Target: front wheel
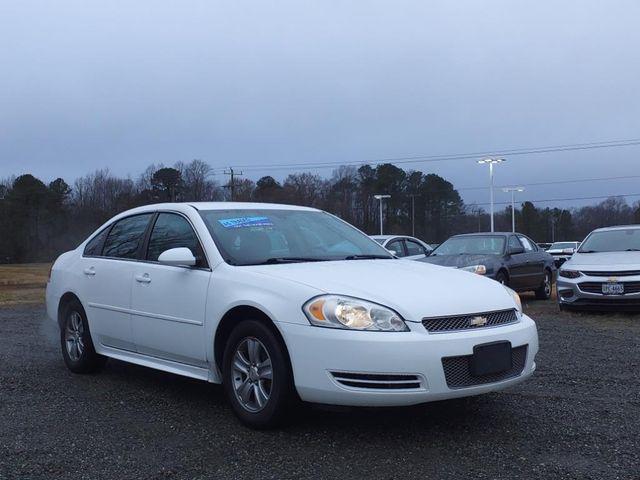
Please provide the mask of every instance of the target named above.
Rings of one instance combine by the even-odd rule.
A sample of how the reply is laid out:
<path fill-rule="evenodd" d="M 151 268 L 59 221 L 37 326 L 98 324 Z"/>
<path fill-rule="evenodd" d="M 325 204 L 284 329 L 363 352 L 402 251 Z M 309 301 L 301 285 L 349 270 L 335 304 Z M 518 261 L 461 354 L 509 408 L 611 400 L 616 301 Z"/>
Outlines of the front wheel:
<path fill-rule="evenodd" d="M 535 295 L 536 299 L 541 300 L 547 300 L 551 298 L 552 290 L 552 279 L 551 272 L 545 269 L 545 272 L 542 285 L 535 291 Z"/>
<path fill-rule="evenodd" d="M 250 427 L 260 429 L 271 428 L 281 423 L 295 397 L 291 369 L 286 351 L 274 332 L 260 321 L 247 320 L 242 322 L 232 331 L 226 346 L 223 358 L 223 382 L 225 393 L 235 413 L 243 423 Z"/>

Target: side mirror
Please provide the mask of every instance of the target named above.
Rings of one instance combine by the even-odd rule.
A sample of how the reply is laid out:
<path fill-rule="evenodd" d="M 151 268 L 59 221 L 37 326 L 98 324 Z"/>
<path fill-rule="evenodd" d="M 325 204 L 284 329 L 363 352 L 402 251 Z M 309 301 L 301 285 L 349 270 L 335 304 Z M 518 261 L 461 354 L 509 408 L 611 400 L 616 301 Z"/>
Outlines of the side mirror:
<path fill-rule="evenodd" d="M 165 251 L 160 254 L 158 261 L 162 264 L 174 266 L 196 266 L 196 259 L 189 248 L 183 247 L 179 247 L 177 248 L 173 248 Z"/>
<path fill-rule="evenodd" d="M 521 254 L 525 252 L 525 251 L 524 247 L 509 247 L 508 252 L 509 255 Z"/>
<path fill-rule="evenodd" d="M 389 250 L 388 248 L 389 253 L 390 253 L 395 256 L 397 254 L 396 250 Z"/>

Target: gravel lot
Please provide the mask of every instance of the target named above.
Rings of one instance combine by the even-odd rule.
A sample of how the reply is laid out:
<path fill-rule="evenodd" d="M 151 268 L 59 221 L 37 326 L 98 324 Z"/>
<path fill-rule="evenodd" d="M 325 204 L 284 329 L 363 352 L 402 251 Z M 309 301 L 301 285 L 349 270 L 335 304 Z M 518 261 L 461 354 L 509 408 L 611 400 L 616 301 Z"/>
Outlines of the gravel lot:
<path fill-rule="evenodd" d="M 538 321 L 541 347 L 535 378 L 510 390 L 470 399 L 400 409 L 332 411 L 304 408 L 292 425 L 280 431 L 254 432 L 239 425 L 226 404 L 220 387 L 110 360 L 102 374 L 77 377 L 66 370 L 60 355 L 55 325 L 46 320 L 41 305 L 0 308 L 0 478 L 109 478 L 402 478 L 519 478 L 640 479 L 640 316 L 561 314 L 553 302 L 526 301 L 529 313 Z"/>

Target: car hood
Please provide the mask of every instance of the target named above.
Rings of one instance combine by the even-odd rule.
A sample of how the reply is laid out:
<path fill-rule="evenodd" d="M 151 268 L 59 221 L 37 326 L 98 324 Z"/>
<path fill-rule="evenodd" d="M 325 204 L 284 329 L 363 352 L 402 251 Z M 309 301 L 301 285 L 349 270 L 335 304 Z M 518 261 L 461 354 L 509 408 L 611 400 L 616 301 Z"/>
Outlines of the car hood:
<path fill-rule="evenodd" d="M 456 255 L 438 255 L 430 256 L 419 260 L 422 262 L 443 266 L 454 267 L 458 268 L 475 265 L 493 263 L 493 259 L 492 256 L 480 254 L 458 254 Z"/>
<path fill-rule="evenodd" d="M 419 321 L 425 317 L 478 313 L 496 310 L 515 308 L 515 303 L 510 294 L 497 282 L 472 273 L 408 260 L 355 260 L 256 266 L 249 267 L 256 273 L 287 280 L 318 289 L 318 294 L 325 293 L 337 294 L 364 299 L 390 307 L 399 313 L 408 321 Z"/>
<path fill-rule="evenodd" d="M 601 253 L 575 253 L 569 261 L 564 264 L 563 268 L 567 269 L 574 268 L 584 268 L 597 267 L 593 270 L 614 271 L 618 269 L 640 269 L 640 252 L 603 252 Z"/>

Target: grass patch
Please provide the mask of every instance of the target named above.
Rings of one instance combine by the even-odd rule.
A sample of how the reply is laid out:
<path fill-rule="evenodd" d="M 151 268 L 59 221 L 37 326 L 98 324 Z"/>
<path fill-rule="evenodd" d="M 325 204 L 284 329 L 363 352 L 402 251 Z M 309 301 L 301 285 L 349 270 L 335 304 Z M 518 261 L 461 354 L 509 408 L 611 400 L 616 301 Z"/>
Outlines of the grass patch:
<path fill-rule="evenodd" d="M 0 265 L 0 305 L 10 305 L 36 303 L 44 303 L 44 292 L 49 273 L 50 263 L 39 263 L 37 264 L 18 264 Z"/>

